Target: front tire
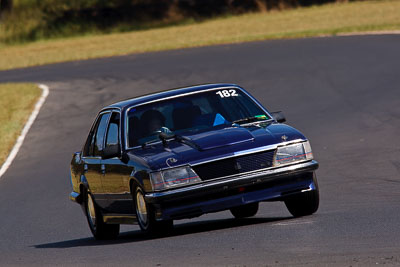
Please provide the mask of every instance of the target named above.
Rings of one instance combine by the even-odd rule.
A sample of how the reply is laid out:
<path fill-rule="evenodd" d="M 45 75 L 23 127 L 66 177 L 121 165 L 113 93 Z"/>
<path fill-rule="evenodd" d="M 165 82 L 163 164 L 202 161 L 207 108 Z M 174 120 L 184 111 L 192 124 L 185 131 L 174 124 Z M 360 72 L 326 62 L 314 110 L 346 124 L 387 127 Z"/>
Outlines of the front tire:
<path fill-rule="evenodd" d="M 284 201 L 286 206 L 289 211 L 294 217 L 298 217 L 310 215 L 314 213 L 318 210 L 319 204 L 319 189 L 315 174 L 313 174 L 313 181 L 316 189 L 310 191 L 304 192 L 290 197 Z"/>
<path fill-rule="evenodd" d="M 97 205 L 94 200 L 92 195 L 88 192 L 86 192 L 85 205 L 85 211 L 89 227 L 96 240 L 114 239 L 118 237 L 120 229 L 120 224 L 104 224 L 103 217 Z"/>
<path fill-rule="evenodd" d="M 133 200 L 137 217 L 137 221 L 142 231 L 147 234 L 152 234 L 163 235 L 167 234 L 172 230 L 173 226 L 173 220 L 157 221 L 155 218 L 155 213 L 153 207 L 146 202 L 144 196 L 143 190 L 139 187 L 137 187 L 134 192 L 133 196 Z"/>
<path fill-rule="evenodd" d="M 255 216 L 258 211 L 259 207 L 259 203 L 257 202 L 253 203 L 252 203 L 236 207 L 230 209 L 231 212 L 234 217 L 239 219 L 242 218 L 250 217 Z"/>

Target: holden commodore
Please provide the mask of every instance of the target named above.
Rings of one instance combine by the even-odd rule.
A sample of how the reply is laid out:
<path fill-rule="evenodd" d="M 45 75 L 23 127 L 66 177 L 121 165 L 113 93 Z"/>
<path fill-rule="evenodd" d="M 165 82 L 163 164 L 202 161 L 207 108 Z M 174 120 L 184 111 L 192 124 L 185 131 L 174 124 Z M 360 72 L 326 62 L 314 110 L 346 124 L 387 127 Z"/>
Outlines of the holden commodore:
<path fill-rule="evenodd" d="M 297 130 L 283 123 L 286 119 L 281 112 L 269 112 L 253 97 L 241 87 L 231 84 L 209 84 L 165 91 L 134 98 L 109 105 L 100 111 L 92 126 L 82 150 L 74 154 L 71 163 L 71 175 L 72 191 L 69 198 L 82 206 L 92 233 L 96 239 L 109 239 L 118 237 L 121 224 L 138 224 L 145 233 L 167 233 L 173 226 L 173 220 L 196 217 L 206 213 L 230 210 L 235 219 L 256 216 L 260 202 L 271 201 L 283 201 L 291 214 L 295 217 L 309 215 L 317 211 L 319 204 L 319 191 L 315 173 L 318 163 L 314 160 L 310 144 L 307 138 Z"/>

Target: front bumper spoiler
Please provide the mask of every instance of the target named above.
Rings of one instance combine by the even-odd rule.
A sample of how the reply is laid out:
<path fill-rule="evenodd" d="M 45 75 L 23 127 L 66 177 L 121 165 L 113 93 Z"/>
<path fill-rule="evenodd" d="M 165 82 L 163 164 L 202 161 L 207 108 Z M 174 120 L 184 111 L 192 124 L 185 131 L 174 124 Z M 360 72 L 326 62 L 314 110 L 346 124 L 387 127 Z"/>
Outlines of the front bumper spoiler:
<path fill-rule="evenodd" d="M 233 187 L 240 187 L 268 182 L 275 179 L 297 174 L 297 173 L 308 172 L 318 169 L 319 165 L 317 161 L 313 160 L 312 161 L 300 163 L 284 167 L 279 167 L 271 169 L 243 174 L 232 177 L 212 180 L 203 182 L 203 183 L 181 188 L 179 188 L 162 192 L 154 192 L 145 194 L 145 198 L 148 203 L 155 203 L 179 199 L 179 198 L 192 197 L 197 194 L 210 193 L 216 190 L 219 191 L 223 191 L 228 190 Z"/>
<path fill-rule="evenodd" d="M 213 180 L 190 186 L 162 192 L 156 192 L 148 193 L 144 196 L 147 202 L 153 204 L 156 209 L 157 220 L 177 219 L 194 217 L 206 213 L 219 211 L 254 202 L 266 201 L 281 200 L 288 196 L 306 191 L 315 190 L 316 186 L 313 181 L 314 172 L 319 166 L 317 162 L 313 160 L 312 161 L 300 163 L 288 166 L 243 174 L 232 177 Z"/>

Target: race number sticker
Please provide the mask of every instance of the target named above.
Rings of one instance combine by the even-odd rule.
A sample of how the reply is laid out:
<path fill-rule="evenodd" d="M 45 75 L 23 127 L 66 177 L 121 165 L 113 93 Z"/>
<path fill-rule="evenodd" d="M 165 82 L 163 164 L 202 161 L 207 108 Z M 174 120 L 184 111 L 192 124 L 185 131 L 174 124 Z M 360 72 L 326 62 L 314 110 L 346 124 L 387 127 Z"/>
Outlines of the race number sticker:
<path fill-rule="evenodd" d="M 232 89 L 228 90 L 224 90 L 216 92 L 216 94 L 220 96 L 221 98 L 230 97 L 239 96 L 236 92 L 236 90 Z"/>

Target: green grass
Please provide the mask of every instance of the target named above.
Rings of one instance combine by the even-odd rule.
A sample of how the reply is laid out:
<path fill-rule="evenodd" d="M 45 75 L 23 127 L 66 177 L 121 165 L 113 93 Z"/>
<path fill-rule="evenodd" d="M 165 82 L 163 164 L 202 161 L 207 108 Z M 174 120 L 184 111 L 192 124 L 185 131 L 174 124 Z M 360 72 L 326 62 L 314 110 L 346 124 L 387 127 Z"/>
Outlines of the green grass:
<path fill-rule="evenodd" d="M 329 4 L 282 11 L 274 11 L 248 14 L 211 19 L 200 23 L 196 23 L 123 33 L 118 33 L 98 35 L 88 35 L 81 37 L 64 38 L 17 45 L 7 45 L 3 44 L 0 48 L 0 70 L 39 65 L 51 63 L 137 53 L 211 45 L 243 42 L 261 40 L 288 38 L 296 38 L 365 31 L 400 30 L 400 1 L 388 0 Z"/>
<path fill-rule="evenodd" d="M 2 165 L 10 152 L 30 115 L 38 98 L 41 94 L 41 91 L 36 84 L 22 84 L 0 84 L 0 166 Z"/>

